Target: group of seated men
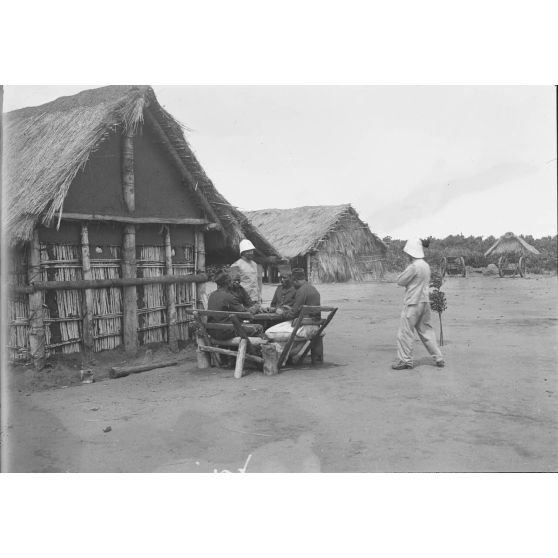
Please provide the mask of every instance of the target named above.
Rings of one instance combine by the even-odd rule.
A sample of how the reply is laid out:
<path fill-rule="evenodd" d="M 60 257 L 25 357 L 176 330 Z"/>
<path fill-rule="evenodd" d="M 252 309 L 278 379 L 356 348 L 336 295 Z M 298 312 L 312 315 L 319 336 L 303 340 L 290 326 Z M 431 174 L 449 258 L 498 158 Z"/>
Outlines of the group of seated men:
<path fill-rule="evenodd" d="M 241 324 L 249 337 L 257 336 L 271 340 L 281 342 L 292 332 L 292 322 L 299 316 L 302 306 L 308 305 L 313 306 L 320 306 L 320 295 L 317 289 L 307 281 L 304 270 L 300 268 L 293 269 L 292 272 L 285 270 L 281 272 L 281 283 L 276 290 L 269 308 L 262 307 L 259 303 L 252 301 L 240 282 L 240 270 L 233 266 L 227 271 L 219 271 L 213 279 L 217 285 L 217 290 L 211 293 L 208 300 L 208 310 L 212 310 L 232 312 L 269 313 L 274 315 L 281 318 L 281 322 L 272 326 L 264 331 L 262 324 L 246 323 Z M 228 340 L 235 336 L 234 330 L 212 329 L 210 333 L 215 340 Z M 312 334 L 316 326 L 305 326 L 297 331 L 297 336 L 304 338 Z M 208 323 L 228 322 L 227 317 L 220 318 L 210 317 Z M 310 317 L 320 318 L 319 314 Z"/>

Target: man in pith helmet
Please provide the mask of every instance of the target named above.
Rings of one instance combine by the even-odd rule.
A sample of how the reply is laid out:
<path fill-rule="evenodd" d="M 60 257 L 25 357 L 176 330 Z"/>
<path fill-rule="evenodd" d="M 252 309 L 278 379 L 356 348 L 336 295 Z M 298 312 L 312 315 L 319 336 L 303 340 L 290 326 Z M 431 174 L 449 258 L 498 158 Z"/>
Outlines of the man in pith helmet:
<path fill-rule="evenodd" d="M 255 303 L 261 304 L 262 300 L 262 276 L 258 265 L 254 260 L 255 248 L 251 241 L 247 239 L 240 240 L 239 248 L 240 258 L 231 265 L 240 269 L 240 283 L 247 293 L 251 300 Z"/>
<path fill-rule="evenodd" d="M 405 287 L 404 301 L 397 338 L 397 353 L 398 359 L 391 367 L 396 370 L 413 369 L 412 351 L 416 332 L 438 367 L 443 367 L 445 363 L 441 352 L 436 340 L 435 332 L 430 322 L 431 314 L 429 296 L 429 288 L 431 273 L 430 267 L 424 259 L 424 253 L 423 246 L 428 246 L 429 242 L 416 238 L 408 239 L 403 251 L 409 256 L 411 262 L 408 266 L 399 276 L 397 280 L 398 285 Z"/>

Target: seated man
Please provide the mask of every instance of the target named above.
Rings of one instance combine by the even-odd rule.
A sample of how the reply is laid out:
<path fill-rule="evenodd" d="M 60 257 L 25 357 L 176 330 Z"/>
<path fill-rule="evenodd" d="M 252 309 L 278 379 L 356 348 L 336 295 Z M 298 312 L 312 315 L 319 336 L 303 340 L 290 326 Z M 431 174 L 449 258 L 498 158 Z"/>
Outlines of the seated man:
<path fill-rule="evenodd" d="M 267 338 L 280 344 L 285 344 L 293 331 L 293 321 L 297 318 L 300 313 L 302 306 L 320 306 L 321 302 L 319 293 L 315 287 L 307 282 L 303 268 L 298 268 L 293 270 L 292 275 L 293 284 L 296 290 L 293 306 L 285 312 L 284 316 L 289 321 L 282 322 L 273 326 L 266 330 L 265 334 Z M 316 325 L 306 325 L 299 328 L 296 335 L 297 341 L 302 340 L 302 342 L 295 342 L 291 351 L 291 355 L 295 355 L 301 348 L 305 339 L 310 339 L 320 326 Z M 308 316 L 320 320 L 320 312 Z"/>
<path fill-rule="evenodd" d="M 248 312 L 247 308 L 237 300 L 235 296 L 231 293 L 231 280 L 228 274 L 223 271 L 219 271 L 213 279 L 219 288 L 209 295 L 208 304 L 208 310 L 236 312 Z M 233 329 L 211 329 L 210 323 L 229 323 L 227 317 L 220 318 L 208 316 L 208 331 L 211 337 L 216 340 L 229 340 L 236 336 L 236 334 Z M 242 324 L 248 336 L 259 336 L 262 332 L 262 326 L 258 324 Z"/>
<path fill-rule="evenodd" d="M 292 307 L 295 299 L 296 290 L 292 282 L 292 273 L 289 269 L 285 269 L 280 272 L 281 283 L 277 288 L 272 299 L 270 311 L 274 312 L 279 308 L 287 306 Z"/>
<path fill-rule="evenodd" d="M 303 305 L 310 306 L 320 306 L 320 294 L 316 288 L 306 280 L 305 273 L 302 268 L 293 269 L 292 276 L 292 281 L 295 288 L 295 298 L 291 310 L 284 314 L 286 318 L 293 320 L 298 316 Z M 321 315 L 318 313 L 316 314 L 312 314 L 308 317 L 313 317 L 319 320 Z"/>

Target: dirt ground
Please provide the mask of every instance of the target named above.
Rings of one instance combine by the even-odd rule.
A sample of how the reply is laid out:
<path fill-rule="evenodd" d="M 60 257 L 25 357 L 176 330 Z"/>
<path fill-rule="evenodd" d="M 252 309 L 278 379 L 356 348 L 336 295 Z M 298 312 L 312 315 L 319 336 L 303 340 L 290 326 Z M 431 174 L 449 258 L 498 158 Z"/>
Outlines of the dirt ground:
<path fill-rule="evenodd" d="M 390 282 L 320 285 L 323 303 L 341 308 L 326 333 L 324 366 L 290 369 L 270 378 L 256 371 L 237 381 L 230 370 L 197 371 L 194 351 L 181 350 L 179 365 L 112 380 L 107 377 L 109 359 L 124 360 L 124 355 L 98 356 L 95 383 L 82 385 L 78 379 L 80 363 L 76 361 L 68 387 L 51 389 L 45 375 L 57 376 L 54 368 L 38 379 L 23 368 L 12 372 L 6 420 L 2 426 L 3 471 L 15 472 L 202 472 L 227 471 L 265 472 L 558 471 L 557 351 L 558 316 L 557 277 L 531 276 L 525 279 L 473 276 L 448 279 L 443 286 L 449 305 L 443 317 L 447 368 L 435 368 L 418 340 L 415 351 L 416 366 L 413 370 L 391 371 L 403 289 Z M 170 356 L 143 352 L 137 360 Z M 273 288 L 267 286 L 263 297 L 270 300 Z"/>

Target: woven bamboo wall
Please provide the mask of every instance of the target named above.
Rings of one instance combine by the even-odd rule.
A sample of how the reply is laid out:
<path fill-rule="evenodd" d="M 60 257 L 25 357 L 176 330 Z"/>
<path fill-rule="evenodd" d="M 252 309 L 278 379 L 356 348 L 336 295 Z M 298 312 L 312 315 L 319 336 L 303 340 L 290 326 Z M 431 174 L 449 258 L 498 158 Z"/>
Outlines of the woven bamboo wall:
<path fill-rule="evenodd" d="M 53 291 L 43 291 L 43 305 L 46 340 L 46 355 L 54 353 L 74 353 L 80 351 L 82 340 L 82 291 L 72 290 L 55 290 Z M 53 244 L 41 243 L 41 281 L 66 281 L 82 279 L 81 250 L 80 245 L 70 244 Z"/>
<path fill-rule="evenodd" d="M 178 332 L 177 337 L 181 340 L 188 340 L 188 323 L 193 319 L 185 313 L 187 308 L 195 308 L 197 304 L 196 283 L 183 283 L 176 285 L 175 294 L 176 292 L 175 300 L 177 315 Z M 173 257 L 173 273 L 176 275 L 188 275 L 195 272 L 197 258 L 194 250 L 194 246 L 190 245 L 183 246 L 174 248 L 175 255 Z"/>
<path fill-rule="evenodd" d="M 8 299 L 8 317 L 8 359 L 11 361 L 26 361 L 29 357 L 29 311 L 28 296 L 25 294 L 11 294 Z M 24 286 L 28 284 L 27 277 L 27 266 L 28 256 L 25 251 L 18 251 L 10 254 L 9 271 L 8 283 L 9 287 L 16 286 Z"/>
<path fill-rule="evenodd" d="M 93 310 L 94 352 L 113 349 L 122 344 L 122 290 L 116 286 L 111 288 L 93 289 Z M 116 245 L 107 246 L 90 246 L 90 258 L 92 279 L 108 279 L 121 277 L 121 247 Z"/>
<path fill-rule="evenodd" d="M 167 342 L 168 337 L 166 312 L 167 306 L 167 299 L 164 284 L 154 284 L 152 285 L 141 285 L 137 287 L 138 315 L 138 339 L 140 345 L 158 342 Z M 137 277 L 153 277 L 165 275 L 165 248 L 163 244 L 159 246 L 137 246 Z"/>
<path fill-rule="evenodd" d="M 43 290 L 43 310 L 47 356 L 56 353 L 76 353 L 82 349 L 83 338 L 82 327 L 84 290 Z M 113 349 L 122 344 L 122 289 L 118 287 L 92 289 L 93 299 L 93 331 L 95 352 Z M 140 345 L 168 341 L 166 288 L 164 284 L 138 285 L 138 337 Z M 66 281 L 83 279 L 80 244 L 58 244 L 41 242 L 41 271 L 37 281 Z M 9 339 L 8 345 L 10 361 L 25 361 L 29 359 L 29 313 L 28 294 L 11 294 L 8 301 Z M 100 246 L 90 244 L 90 259 L 92 279 L 121 278 L 121 247 L 116 245 Z M 163 244 L 137 247 L 137 277 L 151 277 L 165 274 L 165 249 Z M 186 308 L 196 307 L 196 283 L 176 284 L 175 293 L 178 328 L 178 339 L 188 340 L 188 324 L 192 318 L 185 313 Z M 196 257 L 194 245 L 173 246 L 173 273 L 177 275 L 194 274 L 196 267 Z M 9 282 L 11 286 L 24 286 L 28 284 L 28 257 L 25 251 L 20 250 L 13 253 L 9 268 Z"/>

